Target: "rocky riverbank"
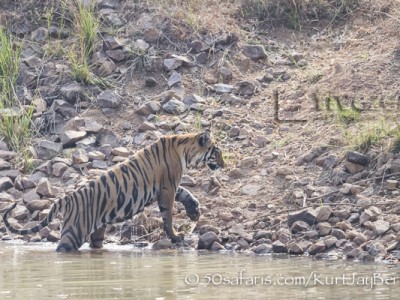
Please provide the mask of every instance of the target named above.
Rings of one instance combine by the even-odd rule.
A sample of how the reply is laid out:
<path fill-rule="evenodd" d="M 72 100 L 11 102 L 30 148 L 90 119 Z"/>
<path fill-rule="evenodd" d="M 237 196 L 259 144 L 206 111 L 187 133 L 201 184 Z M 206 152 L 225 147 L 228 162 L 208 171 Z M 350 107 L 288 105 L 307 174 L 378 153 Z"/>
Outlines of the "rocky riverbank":
<path fill-rule="evenodd" d="M 77 43 L 72 17 L 56 1 L 52 9 L 58 17 L 49 22 L 41 18 L 27 18 L 29 7 L 18 4 L 0 4 L 0 24 L 11 30 L 16 44 L 22 47 L 20 70 L 15 92 L 21 105 L 12 109 L 17 113 L 26 106 L 34 108 L 32 124 L 35 134 L 30 143 L 28 168 L 20 168 L 20 155 L 4 142 L 0 142 L 0 214 L 14 202 L 18 203 L 10 221 L 16 227 L 31 226 L 46 215 L 55 199 L 74 190 L 131 154 L 165 134 L 190 132 L 211 128 L 225 156 L 227 167 L 214 173 L 207 169 L 190 170 L 181 182 L 200 200 L 202 216 L 196 224 L 189 222 L 183 206 L 177 203 L 174 219 L 177 228 L 187 232 L 186 245 L 200 249 L 244 251 L 260 254 L 272 253 L 307 254 L 317 258 L 397 261 L 400 254 L 400 206 L 399 202 L 400 158 L 397 146 L 397 78 L 400 67 L 398 56 L 398 21 L 388 16 L 398 12 L 398 4 L 376 1 L 375 5 L 365 3 L 338 22 L 319 22 L 326 30 L 314 27 L 295 30 L 280 26 L 272 27 L 240 16 L 241 3 L 234 1 L 221 8 L 215 0 L 195 5 L 196 16 L 167 14 L 157 5 L 144 1 L 133 4 L 128 1 L 95 1 L 94 13 L 102 23 L 88 65 L 97 81 L 83 82 L 76 79 L 68 50 Z M 165 238 L 158 209 L 155 205 L 125 224 L 108 225 L 106 242 L 144 246 L 152 242 L 154 250 L 175 247 Z M 19 238 L 32 242 L 58 241 L 61 220 L 57 218 L 38 234 L 24 237 L 11 237 L 0 222 L 0 240 Z M 225 20 L 219 26 L 203 24 L 216 12 Z M 11 110 L 1 109 L 0 116 L 8 115 Z M 42 16 L 49 7 L 44 5 L 39 9 Z M 198 27 L 188 26 L 191 19 Z"/>

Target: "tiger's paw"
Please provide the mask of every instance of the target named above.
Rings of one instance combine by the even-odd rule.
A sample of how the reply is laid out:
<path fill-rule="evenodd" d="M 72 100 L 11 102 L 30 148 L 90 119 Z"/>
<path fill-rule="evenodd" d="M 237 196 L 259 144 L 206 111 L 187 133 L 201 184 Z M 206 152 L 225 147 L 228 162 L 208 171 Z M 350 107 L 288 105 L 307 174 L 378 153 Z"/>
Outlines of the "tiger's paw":
<path fill-rule="evenodd" d="M 184 239 L 184 233 L 182 232 L 178 232 L 170 236 L 171 241 L 174 243 L 179 243 L 183 241 Z"/>

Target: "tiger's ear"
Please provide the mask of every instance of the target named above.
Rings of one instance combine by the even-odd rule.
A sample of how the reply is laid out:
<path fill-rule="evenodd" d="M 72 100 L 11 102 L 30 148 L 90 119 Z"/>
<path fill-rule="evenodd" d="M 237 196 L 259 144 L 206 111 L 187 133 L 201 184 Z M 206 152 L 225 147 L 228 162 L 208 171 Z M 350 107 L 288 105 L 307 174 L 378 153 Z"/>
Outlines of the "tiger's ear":
<path fill-rule="evenodd" d="M 208 148 L 212 143 L 211 131 L 208 128 L 206 131 L 200 134 L 199 139 L 199 144 L 200 146 Z"/>

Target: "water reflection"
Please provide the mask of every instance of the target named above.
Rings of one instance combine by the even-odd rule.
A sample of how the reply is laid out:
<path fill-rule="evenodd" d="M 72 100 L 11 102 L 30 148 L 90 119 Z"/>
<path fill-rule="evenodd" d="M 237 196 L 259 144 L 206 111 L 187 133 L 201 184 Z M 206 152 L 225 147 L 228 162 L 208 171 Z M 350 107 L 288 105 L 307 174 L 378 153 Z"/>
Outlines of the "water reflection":
<path fill-rule="evenodd" d="M 255 299 L 279 298 L 290 299 L 397 299 L 400 294 L 400 271 L 398 267 L 381 264 L 356 264 L 343 261 L 313 261 L 307 258 L 259 256 L 228 253 L 224 254 L 190 251 L 155 252 L 150 250 L 108 245 L 105 250 L 94 251 L 85 249 L 78 254 L 58 254 L 54 252 L 54 245 L 40 244 L 36 246 L 7 244 L 1 243 L 0 248 L 0 299 L 241 299 L 251 297 Z"/>

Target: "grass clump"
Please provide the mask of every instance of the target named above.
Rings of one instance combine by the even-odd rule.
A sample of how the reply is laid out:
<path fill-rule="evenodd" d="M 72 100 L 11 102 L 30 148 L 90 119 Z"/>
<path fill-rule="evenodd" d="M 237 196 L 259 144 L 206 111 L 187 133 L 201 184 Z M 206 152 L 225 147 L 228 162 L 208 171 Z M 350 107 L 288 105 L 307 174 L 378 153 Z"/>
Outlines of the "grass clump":
<path fill-rule="evenodd" d="M 15 85 L 19 72 L 19 68 L 21 52 L 21 47 L 15 46 L 11 35 L 6 32 L 1 26 L 0 29 L 0 88 L 1 94 L 0 94 L 2 105 L 5 107 L 10 107 L 15 106 L 16 102 L 14 90 Z"/>
<path fill-rule="evenodd" d="M 25 108 L 21 106 L 15 93 L 15 86 L 19 72 L 19 68 L 21 53 L 21 48 L 15 44 L 11 35 L 7 33 L 4 29 L 0 27 L 0 138 L 4 140 L 10 148 L 18 154 L 16 161 L 17 165 L 22 163 L 24 170 L 28 164 L 30 157 L 28 149 L 33 133 L 31 129 L 32 117 L 34 110 L 32 106 Z"/>
<path fill-rule="evenodd" d="M 311 22 L 323 20 L 330 20 L 330 23 L 345 16 L 356 8 L 360 0 L 271 0 L 267 1 L 263 0 L 241 0 L 241 12 L 244 18 L 256 19 L 257 20 L 263 22 L 267 21 L 273 24 L 281 24 L 297 30 L 301 29 L 303 25 Z"/>

